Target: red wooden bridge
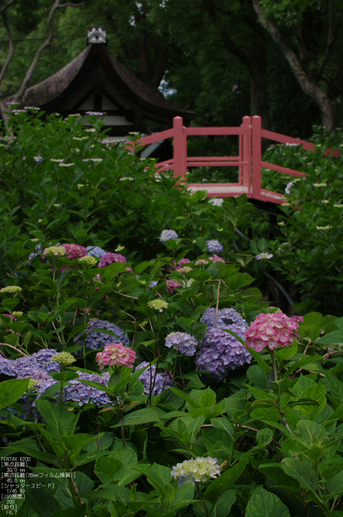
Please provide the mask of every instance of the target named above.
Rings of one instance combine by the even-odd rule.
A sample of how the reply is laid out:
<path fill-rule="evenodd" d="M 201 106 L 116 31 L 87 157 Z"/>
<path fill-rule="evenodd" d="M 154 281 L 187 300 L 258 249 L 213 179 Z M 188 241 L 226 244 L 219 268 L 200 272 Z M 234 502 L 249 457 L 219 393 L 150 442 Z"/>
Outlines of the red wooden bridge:
<path fill-rule="evenodd" d="M 240 127 L 184 127 L 182 117 L 173 118 L 173 128 L 139 139 L 136 145 L 144 146 L 171 138 L 173 139 L 173 158 L 156 164 L 157 173 L 173 169 L 175 178 L 186 181 L 187 168 L 191 167 L 216 166 L 233 166 L 238 167 L 238 183 L 189 183 L 189 189 L 193 192 L 200 190 L 207 190 L 207 197 L 233 197 L 243 194 L 252 199 L 281 205 L 286 199 L 283 194 L 263 189 L 261 185 L 263 168 L 275 171 L 296 177 L 303 176 L 307 174 L 292 169 L 262 161 L 262 138 L 285 144 L 302 145 L 303 149 L 315 151 L 312 143 L 263 129 L 261 123 L 261 116 L 245 116 Z M 190 157 L 187 153 L 187 136 L 213 136 L 216 135 L 226 136 L 237 135 L 239 143 L 239 156 L 227 157 Z"/>

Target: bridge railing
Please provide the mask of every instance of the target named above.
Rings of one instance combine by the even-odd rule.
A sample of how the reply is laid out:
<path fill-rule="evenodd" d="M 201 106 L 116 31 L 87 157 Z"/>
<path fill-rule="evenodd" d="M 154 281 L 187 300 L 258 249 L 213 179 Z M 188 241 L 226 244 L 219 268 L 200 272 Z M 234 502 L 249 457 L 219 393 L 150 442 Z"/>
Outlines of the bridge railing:
<path fill-rule="evenodd" d="M 234 197 L 245 193 L 250 198 L 281 204 L 285 201 L 284 195 L 277 192 L 262 189 L 262 169 L 265 168 L 296 177 L 305 176 L 305 173 L 288 168 L 262 161 L 262 137 L 280 143 L 301 145 L 306 150 L 315 150 L 312 143 L 263 129 L 262 130 L 261 117 L 257 116 L 252 117 L 244 116 L 240 127 L 184 127 L 182 117 L 174 117 L 173 122 L 173 128 L 139 139 L 135 144 L 137 148 L 168 139 L 173 137 L 173 158 L 156 164 L 157 171 L 161 172 L 169 170 L 174 170 L 174 177 L 182 181 L 187 181 L 186 175 L 189 167 L 217 166 L 233 166 L 238 167 L 238 181 L 234 183 L 188 183 L 190 191 L 207 190 L 207 197 Z M 238 156 L 208 157 L 196 157 L 188 156 L 187 149 L 187 137 L 192 136 L 213 136 L 215 135 L 225 136 L 234 135 L 238 136 Z M 332 153 L 337 155 L 337 151 Z"/>

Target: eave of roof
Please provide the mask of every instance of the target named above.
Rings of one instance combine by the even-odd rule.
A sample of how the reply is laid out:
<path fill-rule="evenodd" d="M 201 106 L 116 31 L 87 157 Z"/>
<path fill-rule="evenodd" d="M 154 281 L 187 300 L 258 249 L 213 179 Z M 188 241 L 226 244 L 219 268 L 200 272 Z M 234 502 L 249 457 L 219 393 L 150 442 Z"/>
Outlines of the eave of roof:
<path fill-rule="evenodd" d="M 175 116 L 180 115 L 189 123 L 195 117 L 195 113 L 176 106 L 164 98 L 162 94 L 139 79 L 132 73 L 113 56 L 109 53 L 106 46 L 102 44 L 90 44 L 77 57 L 56 73 L 39 83 L 28 88 L 23 96 L 21 104 L 37 106 L 47 111 L 59 111 L 59 105 L 63 104 L 63 98 L 68 98 L 81 88 L 91 75 L 91 71 L 100 66 L 103 73 L 111 84 L 116 85 L 122 96 L 126 96 L 132 106 L 139 110 L 141 115 L 150 114 L 155 120 L 170 119 Z M 4 102 L 11 102 L 13 97 L 8 97 Z"/>

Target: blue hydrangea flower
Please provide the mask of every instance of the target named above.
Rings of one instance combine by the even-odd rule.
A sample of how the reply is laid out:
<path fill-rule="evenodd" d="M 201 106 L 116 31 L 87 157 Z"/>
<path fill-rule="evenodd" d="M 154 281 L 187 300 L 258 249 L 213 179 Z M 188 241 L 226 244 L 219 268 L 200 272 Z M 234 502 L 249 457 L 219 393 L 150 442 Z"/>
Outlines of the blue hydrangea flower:
<path fill-rule="evenodd" d="M 168 240 L 173 240 L 178 239 L 178 235 L 175 231 L 171 230 L 163 230 L 161 233 L 160 238 L 160 242 L 166 243 Z"/>
<path fill-rule="evenodd" d="M 0 373 L 10 376 L 22 378 L 32 377 L 32 371 L 43 370 L 48 373 L 51 372 L 56 372 L 60 371 L 60 366 L 58 363 L 51 361 L 52 357 L 57 354 L 57 350 L 47 349 L 43 349 L 29 356 L 24 356 L 14 360 L 10 360 L 0 356 Z"/>
<path fill-rule="evenodd" d="M 86 249 L 87 254 L 90 256 L 97 257 L 95 258 L 100 258 L 107 253 L 101 247 L 97 246 L 87 246 Z"/>
<path fill-rule="evenodd" d="M 196 355 L 195 365 L 197 370 L 202 371 L 207 371 L 211 373 L 210 380 L 217 382 L 223 381 L 229 372 L 251 361 L 251 355 L 248 351 L 235 337 L 228 333 L 224 329 L 212 328 L 207 331 L 205 338 L 200 343 L 199 350 Z M 233 324 L 226 328 L 228 328 L 244 340 L 245 330 L 241 325 Z"/>
<path fill-rule="evenodd" d="M 201 319 L 202 322 L 207 324 L 207 332 L 204 339 L 199 343 L 199 350 L 196 355 L 195 366 L 200 371 L 208 371 L 211 373 L 210 380 L 214 382 L 219 382 L 225 379 L 229 371 L 231 371 L 251 361 L 251 355 L 243 345 L 233 336 L 227 332 L 225 332 L 225 328 L 232 331 L 243 339 L 248 328 L 248 324 L 240 314 L 233 308 L 226 308 L 218 311 L 217 324 L 215 328 L 215 323 L 216 309 L 210 307 L 204 313 Z"/>
<path fill-rule="evenodd" d="M 39 255 L 42 255 L 43 251 L 41 244 L 37 244 L 35 248 L 37 250 L 36 254 L 35 252 L 31 252 L 29 256 L 29 263 L 30 265 L 33 260 L 33 259 Z"/>
<path fill-rule="evenodd" d="M 192 356 L 195 354 L 198 344 L 197 340 L 194 337 L 187 333 L 175 332 L 168 335 L 166 339 L 165 345 L 169 348 L 173 348 L 180 351 L 182 355 L 188 356 Z"/>
<path fill-rule="evenodd" d="M 224 249 L 223 247 L 218 240 L 207 240 L 206 243 L 208 250 L 210 253 L 214 253 L 219 254 L 217 253 L 222 253 Z"/>
<path fill-rule="evenodd" d="M 88 403 L 92 403 L 98 406 L 106 405 L 110 405 L 111 401 L 110 397 L 107 393 L 82 383 L 80 380 L 94 381 L 102 384 L 107 387 L 109 382 L 110 374 L 107 372 L 102 375 L 94 374 L 90 374 L 85 372 L 77 371 L 79 376 L 78 379 L 69 381 L 64 390 L 63 395 L 64 401 L 74 401 L 80 406 Z"/>
<path fill-rule="evenodd" d="M 60 371 L 60 365 L 51 359 L 58 353 L 54 350 L 44 349 L 30 356 L 26 356 L 15 360 L 9 360 L 0 356 L 0 373 L 19 378 L 30 378 L 37 381 L 35 387 L 31 389 L 31 393 L 36 395 L 37 399 L 46 391 L 57 382 L 48 374 Z M 63 401 L 74 401 L 80 406 L 88 403 L 92 403 L 98 406 L 107 405 L 111 404 L 109 395 L 102 391 L 82 383 L 81 380 L 86 380 L 98 382 L 107 387 L 110 376 L 108 372 L 102 375 L 94 374 L 78 371 L 79 378 L 70 381 L 64 386 L 63 397 Z M 23 397 L 23 407 L 24 411 L 28 410 L 27 397 L 25 393 Z M 31 404 L 35 408 L 35 401 Z"/>
<path fill-rule="evenodd" d="M 158 281 L 151 281 L 150 286 L 149 284 L 149 288 L 152 288 L 158 285 Z"/>
<path fill-rule="evenodd" d="M 145 371 L 139 376 L 139 380 L 143 383 L 144 387 L 144 394 L 149 394 L 156 395 L 160 394 L 164 390 L 174 385 L 167 373 L 160 373 L 156 372 L 156 365 L 152 365 L 150 366 L 148 362 L 142 362 L 137 366 L 136 370 L 147 367 Z"/>
<path fill-rule="evenodd" d="M 125 346 L 130 346 L 130 341 L 128 335 L 124 335 L 124 330 L 110 322 L 97 319 L 93 319 L 88 323 L 88 327 L 86 331 L 85 344 L 86 347 L 95 350 L 99 348 L 102 348 L 109 344 L 114 343 L 121 343 Z M 115 336 L 102 332 L 97 331 L 97 329 L 105 329 L 113 332 Z M 83 344 L 83 339 L 80 333 L 75 339 L 79 344 Z"/>
<path fill-rule="evenodd" d="M 247 322 L 244 319 L 234 308 L 226 308 L 218 311 L 217 325 L 215 326 L 218 328 L 223 328 L 235 323 L 244 326 L 244 328 L 248 328 Z M 215 322 L 216 310 L 215 308 L 206 309 L 201 318 L 201 322 L 207 324 L 207 330 L 214 327 Z"/>

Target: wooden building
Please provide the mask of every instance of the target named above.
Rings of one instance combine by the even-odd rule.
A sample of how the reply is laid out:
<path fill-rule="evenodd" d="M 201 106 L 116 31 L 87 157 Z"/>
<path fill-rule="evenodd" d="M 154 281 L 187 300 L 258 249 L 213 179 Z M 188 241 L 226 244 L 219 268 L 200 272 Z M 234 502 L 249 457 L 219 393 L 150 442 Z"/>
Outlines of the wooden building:
<path fill-rule="evenodd" d="M 86 39 L 86 47 L 79 55 L 63 68 L 48 78 L 28 88 L 22 99 L 22 106 L 36 106 L 48 113 L 53 113 L 57 112 L 64 116 L 77 113 L 85 116 L 87 112 L 106 112 L 105 128 L 109 128 L 108 134 L 112 136 L 124 136 L 131 132 L 150 133 L 150 125 L 152 121 L 159 130 L 172 127 L 173 117 L 182 115 L 185 125 L 189 124 L 196 114 L 178 107 L 164 98 L 162 94 L 139 79 L 112 55 L 108 52 L 106 32 L 103 27 L 96 26 L 88 29 L 88 35 Z M 11 96 L 4 101 L 11 102 Z"/>

